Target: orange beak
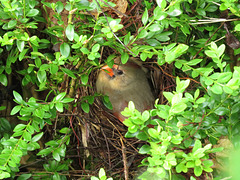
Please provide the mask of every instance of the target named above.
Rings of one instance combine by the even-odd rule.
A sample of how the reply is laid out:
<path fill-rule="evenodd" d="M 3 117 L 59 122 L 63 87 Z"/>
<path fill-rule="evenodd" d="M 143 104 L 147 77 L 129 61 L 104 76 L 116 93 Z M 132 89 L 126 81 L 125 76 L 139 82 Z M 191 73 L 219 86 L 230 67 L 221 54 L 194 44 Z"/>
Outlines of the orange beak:
<path fill-rule="evenodd" d="M 107 65 L 104 66 L 100 69 L 102 70 L 108 74 L 109 76 L 113 77 L 114 73 L 112 68 L 111 68 Z M 113 65 L 114 68 L 117 68 L 117 65 Z"/>

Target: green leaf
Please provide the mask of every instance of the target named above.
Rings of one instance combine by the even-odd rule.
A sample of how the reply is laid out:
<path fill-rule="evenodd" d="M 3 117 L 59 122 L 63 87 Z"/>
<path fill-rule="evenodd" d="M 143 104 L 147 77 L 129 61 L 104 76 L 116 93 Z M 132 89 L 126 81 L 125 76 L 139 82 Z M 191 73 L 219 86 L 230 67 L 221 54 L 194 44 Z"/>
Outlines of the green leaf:
<path fill-rule="evenodd" d="M 148 20 L 148 11 L 146 7 L 142 17 L 142 21 L 144 26 L 147 24 Z"/>
<path fill-rule="evenodd" d="M 195 142 L 194 146 L 192 150 L 193 153 L 199 149 L 202 148 L 202 144 L 200 140 L 197 139 Z"/>
<path fill-rule="evenodd" d="M 184 44 L 179 44 L 178 46 L 173 48 L 174 49 L 168 50 L 166 50 L 165 53 L 166 57 L 165 58 L 166 62 L 170 64 L 171 63 L 177 58 L 183 54 L 188 48 L 190 46 L 188 46 Z"/>
<path fill-rule="evenodd" d="M 218 8 L 218 6 L 212 5 L 208 6 L 206 6 L 205 10 L 209 12 L 216 12 Z"/>
<path fill-rule="evenodd" d="M 79 50 L 84 54 L 89 54 L 90 53 L 88 49 L 84 47 L 83 47 Z"/>
<path fill-rule="evenodd" d="M 193 140 L 190 138 L 188 137 L 190 136 L 185 137 L 186 140 L 183 142 L 185 147 L 187 148 L 190 147 L 191 143 L 192 145 Z"/>
<path fill-rule="evenodd" d="M 108 96 L 105 95 L 103 98 L 103 103 L 108 109 L 112 110 L 113 108 Z"/>
<path fill-rule="evenodd" d="M 202 173 L 202 167 L 200 166 L 195 166 L 194 169 L 194 173 L 196 176 L 200 176 Z"/>
<path fill-rule="evenodd" d="M 180 134 L 177 135 L 172 137 L 171 142 L 174 144 L 180 144 L 181 143 L 183 139 L 180 135 Z"/>
<path fill-rule="evenodd" d="M 163 20 L 168 16 L 167 12 L 162 11 L 160 7 L 158 6 L 154 9 L 153 13 L 154 11 L 154 19 L 158 20 L 159 21 Z"/>
<path fill-rule="evenodd" d="M 197 98 L 196 104 L 201 104 L 206 101 L 206 98 L 202 97 L 198 99 Z"/>
<path fill-rule="evenodd" d="M 101 31 L 102 32 L 105 34 L 110 33 L 111 33 L 111 32 L 110 28 L 102 28 Z"/>
<path fill-rule="evenodd" d="M 147 141 L 149 137 L 148 136 L 145 132 L 139 132 L 136 136 L 136 138 L 143 141 Z M 127 137 L 126 135 L 125 137 Z M 125 122 L 125 121 L 124 120 L 124 122 Z"/>
<path fill-rule="evenodd" d="M 178 104 L 174 104 L 170 109 L 170 112 L 175 114 L 178 113 L 183 112 L 187 107 L 188 106 L 184 103 L 176 103 Z"/>
<path fill-rule="evenodd" d="M 203 81 L 204 81 L 207 86 L 209 86 L 213 84 L 215 82 L 213 80 L 207 77 L 201 77 Z"/>
<path fill-rule="evenodd" d="M 204 59 L 194 59 L 186 63 L 189 65 L 192 66 L 196 65 L 202 61 Z"/>
<path fill-rule="evenodd" d="M 91 180 L 99 180 L 99 178 L 94 176 L 91 176 Z"/>
<path fill-rule="evenodd" d="M 187 168 L 184 163 L 181 163 L 176 166 L 176 171 L 177 173 L 184 172 L 186 173 L 187 172 Z"/>
<path fill-rule="evenodd" d="M 215 58 L 217 58 L 216 53 L 211 50 L 206 50 L 205 53 L 208 57 Z"/>
<path fill-rule="evenodd" d="M 0 174 L 0 179 L 2 179 L 6 178 L 6 179 L 10 177 L 11 177 L 10 173 L 3 171 L 1 171 Z"/>
<path fill-rule="evenodd" d="M 50 65 L 50 73 L 52 74 L 56 74 L 58 71 L 58 65 L 54 64 L 50 64 L 49 67 Z"/>
<path fill-rule="evenodd" d="M 217 81 L 220 83 L 224 83 L 228 82 L 231 78 L 232 76 L 232 72 L 224 72 L 226 73 L 221 73 L 218 77 Z"/>
<path fill-rule="evenodd" d="M 7 78 L 5 74 L 0 74 L 0 81 L 2 85 L 7 86 L 8 82 Z"/>
<path fill-rule="evenodd" d="M 64 43 L 60 45 L 60 51 L 63 56 L 65 56 L 66 59 L 70 54 L 70 48 L 69 44 L 65 43 Z"/>
<path fill-rule="evenodd" d="M 92 50 L 90 51 L 94 52 L 98 52 L 100 48 L 100 45 L 99 44 L 95 44 L 92 48 Z"/>
<path fill-rule="evenodd" d="M 59 15 L 62 11 L 63 11 L 64 7 L 63 3 L 61 1 L 57 1 L 56 4 L 56 10 Z"/>
<path fill-rule="evenodd" d="M 160 118 L 167 119 L 169 115 L 169 111 L 165 111 L 164 110 L 160 111 L 157 111 L 157 114 Z"/>
<path fill-rule="evenodd" d="M 16 163 L 19 163 L 12 160 L 10 160 L 9 162 L 8 160 L 8 165 L 11 167 L 17 167 Z"/>
<path fill-rule="evenodd" d="M 183 44 L 179 44 L 176 48 L 175 46 L 175 50 L 174 50 L 176 54 L 176 58 L 180 56 L 186 51 L 188 51 L 186 50 L 190 47 L 187 45 Z"/>
<path fill-rule="evenodd" d="M 226 86 L 223 87 L 224 92 L 228 94 L 232 94 L 233 92 L 234 91 L 230 88 Z"/>
<path fill-rule="evenodd" d="M 171 52 L 166 53 L 165 61 L 169 64 L 173 62 L 176 58 L 175 53 L 173 51 L 169 51 Z"/>
<path fill-rule="evenodd" d="M 142 29 L 138 35 L 139 40 L 141 38 L 145 38 L 148 34 L 147 30 L 143 29 Z"/>
<path fill-rule="evenodd" d="M 10 29 L 14 28 L 17 24 L 17 20 L 10 20 L 8 23 L 8 29 Z"/>
<path fill-rule="evenodd" d="M 74 37 L 74 25 L 69 24 L 66 29 L 66 33 L 65 31 L 67 38 L 71 41 L 73 41 Z"/>
<path fill-rule="evenodd" d="M 143 145 L 139 150 L 139 154 L 145 154 L 149 153 L 149 152 L 151 149 L 152 148 L 148 145 Z"/>
<path fill-rule="evenodd" d="M 235 27 L 236 32 L 237 31 L 240 31 L 240 24 L 237 24 Z"/>
<path fill-rule="evenodd" d="M 121 60 L 122 64 L 128 63 L 127 62 L 129 58 L 129 57 L 128 53 L 124 52 L 121 56 Z"/>
<path fill-rule="evenodd" d="M 22 174 L 16 179 L 19 180 L 25 180 L 29 179 L 32 175 L 33 174 Z M 0 179 L 1 179 L 1 178 L 0 177 Z"/>
<path fill-rule="evenodd" d="M 130 42 L 131 32 L 129 32 L 125 35 L 124 40 L 124 44 L 126 45 Z M 109 61 L 108 60 L 108 62 L 109 62 Z"/>
<path fill-rule="evenodd" d="M 159 8 L 164 9 L 166 6 L 167 5 L 166 0 L 156 0 L 158 7 L 161 7 Z"/>
<path fill-rule="evenodd" d="M 176 165 L 176 161 L 175 154 L 174 153 L 170 153 L 166 155 L 166 161 L 168 161 L 171 165 L 175 166 Z"/>
<path fill-rule="evenodd" d="M 194 94 L 194 99 L 196 100 L 200 94 L 200 90 L 198 89 L 197 89 Z"/>
<path fill-rule="evenodd" d="M 225 45 L 223 44 L 219 46 L 217 50 L 219 58 L 224 52 L 225 50 Z"/>
<path fill-rule="evenodd" d="M 56 140 L 52 140 L 48 142 L 45 144 L 48 146 L 59 146 L 59 142 L 55 141 Z"/>
<path fill-rule="evenodd" d="M 172 103 L 170 102 L 172 102 L 173 95 L 174 97 L 173 93 L 169 92 L 163 92 L 164 97 L 168 100 L 168 102 Z"/>
<path fill-rule="evenodd" d="M 222 94 L 223 92 L 223 90 L 221 86 L 215 83 L 211 88 L 212 92 L 216 94 Z"/>
<path fill-rule="evenodd" d="M 64 68 L 61 68 L 62 71 L 66 74 L 74 79 L 76 79 L 76 77 L 72 71 L 68 69 Z"/>
<path fill-rule="evenodd" d="M 66 134 L 70 132 L 70 129 L 66 127 L 62 128 L 59 132 L 63 134 Z"/>
<path fill-rule="evenodd" d="M 220 116 L 228 114 L 230 111 L 228 108 L 224 107 L 220 107 L 218 108 L 213 112 L 216 114 Z"/>
<path fill-rule="evenodd" d="M 65 103 L 68 103 L 74 101 L 74 98 L 64 98 L 64 99 L 59 102 Z"/>
<path fill-rule="evenodd" d="M 6 106 L 0 106 L 0 111 L 7 109 L 6 108 Z M 0 120 L 0 122 L 1 122 L 1 121 Z"/>
<path fill-rule="evenodd" d="M 83 85 L 86 85 L 88 82 L 88 75 L 84 74 L 81 76 L 81 81 Z"/>
<path fill-rule="evenodd" d="M 196 11 L 199 15 L 204 16 L 206 16 L 206 13 L 204 9 L 200 8 L 198 9 L 196 9 Z"/>
<path fill-rule="evenodd" d="M 148 53 L 144 52 L 140 54 L 140 58 L 143 62 L 144 61 L 147 59 L 148 55 Z"/>
<path fill-rule="evenodd" d="M 42 83 L 46 82 L 47 78 L 46 75 L 46 71 L 38 71 L 37 73 L 37 77 L 40 83 Z"/>
<path fill-rule="evenodd" d="M 22 104 L 24 102 L 21 96 L 18 92 L 14 91 L 13 90 L 13 94 L 15 99 L 18 104 Z"/>
<path fill-rule="evenodd" d="M 42 135 L 43 137 L 43 132 L 42 132 L 38 134 L 37 134 L 32 138 L 32 142 L 36 142 L 41 139 Z"/>
<path fill-rule="evenodd" d="M 18 131 L 16 132 L 11 136 L 14 137 L 22 136 L 23 132 L 24 131 Z M 4 142 L 6 142 L 5 140 Z"/>
<path fill-rule="evenodd" d="M 55 105 L 55 106 L 57 110 L 57 111 L 62 112 L 63 112 L 63 103 L 59 102 L 58 101 Z"/>
<path fill-rule="evenodd" d="M 20 111 L 21 107 L 21 105 L 18 105 L 14 107 L 11 111 L 10 115 L 14 115 Z"/>
<path fill-rule="evenodd" d="M 51 151 L 51 148 L 46 148 L 48 149 L 44 149 L 40 151 L 37 155 L 45 155 L 45 156 L 51 153 L 52 149 Z"/>
<path fill-rule="evenodd" d="M 49 64 L 42 64 L 39 69 L 39 71 L 44 71 L 49 70 Z"/>
<path fill-rule="evenodd" d="M 194 162 L 192 161 L 188 161 L 186 165 L 187 168 L 193 168 L 194 166 Z"/>
<path fill-rule="evenodd" d="M 29 49 L 27 48 L 28 49 L 24 49 L 19 55 L 19 61 L 21 61 L 22 60 Z"/>
<path fill-rule="evenodd" d="M 13 132 L 16 132 L 21 131 L 28 125 L 23 124 L 19 124 L 14 128 Z"/>
<path fill-rule="evenodd" d="M 199 76 L 200 73 L 198 71 L 194 70 L 192 72 L 192 77 L 195 78 L 198 76 Z"/>
<path fill-rule="evenodd" d="M 30 141 L 31 139 L 32 138 L 30 133 L 26 131 L 23 133 L 23 137 L 26 141 Z"/>
<path fill-rule="evenodd" d="M 40 11 L 36 9 L 32 9 L 25 15 L 29 17 L 33 17 L 36 16 L 39 12 Z"/>
<path fill-rule="evenodd" d="M 153 128 L 149 128 L 148 131 L 149 135 L 154 138 L 158 139 L 160 137 L 160 133 L 155 129 Z"/>
<path fill-rule="evenodd" d="M 158 31 L 158 33 L 161 29 L 162 31 L 162 26 L 159 24 L 152 24 L 151 26 L 147 28 L 148 30 L 154 32 Z"/>
<path fill-rule="evenodd" d="M 45 56 L 40 52 L 31 52 L 32 57 L 33 56 L 37 56 L 45 58 Z M 38 67 L 43 63 L 39 62 L 35 64 L 38 66 Z M 38 61 L 40 61 L 42 60 L 38 58 Z"/>
<path fill-rule="evenodd" d="M 40 119 L 44 118 L 45 113 L 43 109 L 41 108 L 39 108 L 35 110 L 34 113 L 37 117 L 42 118 Z"/>
<path fill-rule="evenodd" d="M 202 162 L 205 167 L 209 167 L 213 166 L 214 162 L 213 164 L 213 161 L 210 160 L 206 160 Z"/>
<path fill-rule="evenodd" d="M 174 9 L 170 12 L 168 12 L 168 15 L 171 16 L 178 16 L 182 14 L 182 11 L 179 9 Z"/>
<path fill-rule="evenodd" d="M 188 79 L 184 81 L 180 81 L 179 77 L 177 77 L 177 82 L 176 80 L 177 83 L 176 92 L 183 93 L 188 86 L 189 86 L 190 82 L 190 80 Z"/>
<path fill-rule="evenodd" d="M 17 47 L 20 52 L 22 52 L 24 48 L 25 43 L 23 43 L 25 42 L 17 39 Z"/>
<path fill-rule="evenodd" d="M 58 102 L 62 100 L 66 95 L 66 92 L 63 92 L 59 94 L 56 96 L 56 101 L 58 101 Z"/>
<path fill-rule="evenodd" d="M 81 105 L 81 107 L 85 113 L 89 113 L 90 107 L 89 109 L 89 104 L 85 102 L 82 102 Z"/>
<path fill-rule="evenodd" d="M 106 174 L 103 168 L 102 167 L 99 171 L 99 174 L 100 180 L 101 178 L 106 176 Z"/>
<path fill-rule="evenodd" d="M 144 122 L 148 120 L 150 117 L 150 115 L 148 111 L 147 110 L 143 112 L 142 115 L 142 119 Z"/>
<path fill-rule="evenodd" d="M 134 111 L 135 110 L 135 106 L 133 102 L 134 101 L 129 101 L 128 106 L 128 107 L 130 111 Z"/>
<path fill-rule="evenodd" d="M 60 157 L 59 153 L 57 151 L 53 151 L 53 157 L 56 161 L 60 161 L 61 160 Z"/>

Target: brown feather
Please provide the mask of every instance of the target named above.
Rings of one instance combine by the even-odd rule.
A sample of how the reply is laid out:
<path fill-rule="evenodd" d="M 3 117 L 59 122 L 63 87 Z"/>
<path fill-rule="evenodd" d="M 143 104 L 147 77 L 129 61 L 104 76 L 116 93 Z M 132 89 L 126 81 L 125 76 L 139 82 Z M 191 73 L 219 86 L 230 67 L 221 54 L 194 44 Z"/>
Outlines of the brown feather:
<path fill-rule="evenodd" d="M 105 71 L 101 70 L 98 76 L 96 83 L 96 87 L 98 92 L 109 96 L 110 101 L 113 106 L 113 113 L 119 120 L 123 121 L 125 118 L 121 113 L 128 104 L 129 101 L 133 101 L 137 110 L 143 112 L 144 110 L 153 108 L 154 100 L 153 94 L 147 79 L 146 73 L 146 69 L 143 68 L 140 63 L 136 61 L 132 58 L 125 64 L 117 66 L 115 65 L 110 71 L 114 73 L 114 77 Z M 115 63 L 119 63 L 119 59 L 115 59 Z M 122 74 L 118 73 L 122 70 Z"/>

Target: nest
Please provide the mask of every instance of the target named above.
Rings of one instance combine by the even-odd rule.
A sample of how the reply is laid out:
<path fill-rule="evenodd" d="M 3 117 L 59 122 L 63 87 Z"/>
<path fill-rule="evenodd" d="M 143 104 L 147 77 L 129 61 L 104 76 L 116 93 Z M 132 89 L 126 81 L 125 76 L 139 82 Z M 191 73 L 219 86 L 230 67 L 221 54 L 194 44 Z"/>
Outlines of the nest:
<path fill-rule="evenodd" d="M 125 138 L 124 136 L 127 131 L 127 127 L 122 124 L 116 117 L 112 115 L 110 110 L 105 107 L 102 102 L 100 97 L 96 97 L 94 102 L 90 107 L 90 111 L 88 114 L 83 112 L 79 106 L 78 108 L 78 112 L 72 126 L 75 127 L 76 136 L 73 141 L 74 144 L 78 143 L 78 158 L 74 167 L 75 169 L 72 175 L 75 176 L 78 168 L 83 167 L 80 171 L 84 174 L 88 172 L 84 171 L 85 167 L 90 165 L 92 170 L 89 174 L 97 175 L 100 168 L 104 168 L 108 175 L 110 175 L 120 179 L 129 172 L 129 178 L 132 179 L 139 173 L 139 168 L 138 166 L 146 156 L 138 154 L 138 148 L 145 143 L 134 138 Z M 163 91 L 172 91 L 175 86 L 174 78 L 170 75 L 172 71 L 171 65 L 165 65 L 161 67 L 156 64 L 156 60 L 150 59 L 143 65 L 149 70 L 150 78 L 149 78 L 152 83 L 155 95 L 159 99 L 159 103 L 163 104 L 167 102 L 163 96 Z M 90 96 L 95 94 L 96 90 L 95 84 L 98 71 L 95 71 L 90 74 L 89 81 L 90 87 L 80 87 L 78 90 L 79 95 L 84 96 Z M 124 167 L 126 167 L 124 171 Z"/>

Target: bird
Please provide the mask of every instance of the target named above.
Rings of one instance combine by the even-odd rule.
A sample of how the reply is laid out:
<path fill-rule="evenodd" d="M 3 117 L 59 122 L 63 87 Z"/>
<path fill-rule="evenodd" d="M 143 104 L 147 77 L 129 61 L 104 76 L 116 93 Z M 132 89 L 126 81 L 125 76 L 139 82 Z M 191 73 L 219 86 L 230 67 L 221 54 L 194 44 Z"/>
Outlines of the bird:
<path fill-rule="evenodd" d="M 114 61 L 114 64 L 111 69 L 108 65 L 103 66 L 100 71 L 97 78 L 96 82 L 96 86 L 97 92 L 109 96 L 109 99 L 113 107 L 112 111 L 113 115 L 117 118 L 122 122 L 127 118 L 120 113 L 128 106 L 129 101 L 132 101 L 134 104 L 136 109 L 141 112 L 145 110 L 152 109 L 154 104 L 154 96 L 149 82 L 147 76 L 147 69 L 143 67 L 138 59 L 131 57 L 133 58 L 129 58 L 128 62 L 124 64 L 120 64 L 120 58 L 116 58 Z"/>

